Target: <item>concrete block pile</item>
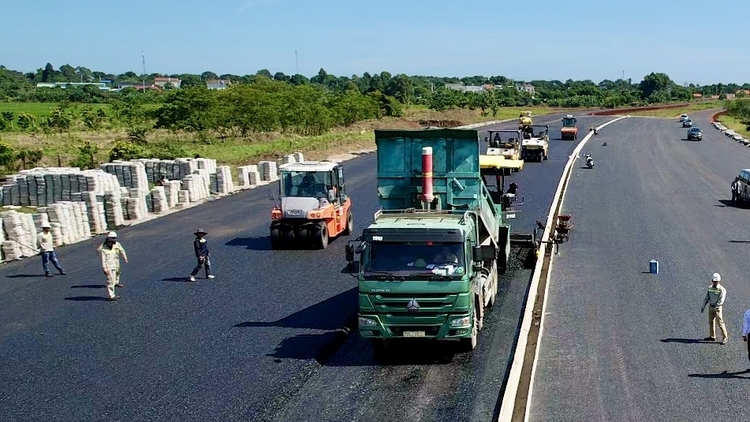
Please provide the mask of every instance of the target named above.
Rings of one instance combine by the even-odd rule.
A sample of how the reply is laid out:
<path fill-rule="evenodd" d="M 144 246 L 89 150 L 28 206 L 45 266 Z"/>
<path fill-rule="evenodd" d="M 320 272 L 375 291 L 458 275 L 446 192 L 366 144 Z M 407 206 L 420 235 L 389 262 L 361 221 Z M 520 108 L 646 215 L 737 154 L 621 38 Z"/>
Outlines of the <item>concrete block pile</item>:
<path fill-rule="evenodd" d="M 181 191 L 187 191 L 187 194 L 180 194 L 181 199 L 187 198 L 187 202 L 196 202 L 208 198 L 210 194 L 209 189 L 209 185 L 210 179 L 196 173 L 184 177 L 181 182 Z"/>
<path fill-rule="evenodd" d="M 65 202 L 56 203 L 40 210 L 39 218 L 35 223 L 35 227 L 39 227 L 41 223 L 46 221 L 50 223 L 54 244 L 58 246 L 60 245 L 71 244 L 90 238 L 92 234 L 91 227 L 89 221 L 89 215 L 84 202 Z"/>
<path fill-rule="evenodd" d="M 260 172 L 261 180 L 264 181 L 270 182 L 278 180 L 278 169 L 276 161 L 261 161 L 258 165 Z"/>
<path fill-rule="evenodd" d="M 166 195 L 165 191 L 164 186 L 156 186 L 151 190 L 152 208 L 154 213 L 164 213 L 169 209 Z"/>
<path fill-rule="evenodd" d="M 136 189 L 142 192 L 148 192 L 149 188 L 149 180 L 146 172 L 144 163 L 135 161 L 124 161 L 116 160 L 111 163 L 105 163 L 100 166 L 102 170 L 109 174 L 115 175 L 119 183 L 119 187 L 124 187 L 130 189 Z"/>
<path fill-rule="evenodd" d="M 257 165 L 249 165 L 245 166 L 241 166 L 237 168 L 238 176 L 238 184 L 239 188 L 248 188 L 254 186 L 258 184 L 260 180 L 260 176 Z"/>
<path fill-rule="evenodd" d="M 36 168 L 28 170 L 23 170 L 17 174 L 8 176 L 6 183 L 2 188 L 3 192 L 3 200 L 2 205 L 42 207 L 56 202 L 73 200 L 73 194 L 91 191 L 101 194 L 110 190 L 119 188 L 119 182 L 115 176 L 101 170 L 81 170 L 77 168 Z"/>
<path fill-rule="evenodd" d="M 5 260 L 15 260 L 36 255 L 38 251 L 36 244 L 37 229 L 32 214 L 20 213 L 14 210 L 10 210 L 0 213 L 5 234 L 5 239 L 2 244 L 2 249 Z"/>
<path fill-rule="evenodd" d="M 219 166 L 212 181 L 212 192 L 220 194 L 227 194 L 232 192 L 235 190 L 230 167 L 228 166 Z"/>

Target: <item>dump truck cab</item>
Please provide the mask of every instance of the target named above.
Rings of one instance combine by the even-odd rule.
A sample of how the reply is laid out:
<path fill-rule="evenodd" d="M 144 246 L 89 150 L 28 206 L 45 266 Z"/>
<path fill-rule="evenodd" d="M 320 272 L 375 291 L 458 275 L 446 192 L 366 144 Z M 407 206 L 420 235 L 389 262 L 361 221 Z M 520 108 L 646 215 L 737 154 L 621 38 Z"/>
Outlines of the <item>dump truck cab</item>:
<path fill-rule="evenodd" d="M 532 112 L 530 111 L 524 111 L 519 115 L 518 122 L 518 129 L 521 130 L 526 126 L 533 125 Z"/>
<path fill-rule="evenodd" d="M 571 115 L 567 115 L 562 119 L 561 138 L 563 140 L 577 140 L 578 134 L 578 129 L 576 125 L 578 120 Z"/>
<path fill-rule="evenodd" d="M 467 351 L 476 348 L 478 333 L 482 327 L 486 308 L 494 304 L 498 290 L 498 276 L 506 271 L 511 244 L 510 228 L 503 205 L 495 202 L 481 175 L 478 131 L 472 130 L 443 129 L 422 130 L 376 130 L 378 197 L 381 209 L 374 214 L 372 223 L 363 230 L 362 235 L 347 245 L 345 253 L 350 270 L 358 277 L 359 304 L 358 321 L 360 335 L 371 340 L 376 352 L 383 352 L 391 341 L 418 338 L 458 340 Z"/>
<path fill-rule="evenodd" d="M 347 235 L 353 231 L 353 216 L 351 212 L 352 201 L 346 194 L 343 168 L 340 164 L 333 162 L 304 161 L 304 162 L 283 164 L 279 168 L 279 179 L 278 203 L 271 211 L 270 240 L 273 249 L 282 249 L 297 246 L 324 249 L 328 246 L 329 239 L 342 234 Z M 271 200 L 276 200 L 276 195 L 271 195 Z"/>

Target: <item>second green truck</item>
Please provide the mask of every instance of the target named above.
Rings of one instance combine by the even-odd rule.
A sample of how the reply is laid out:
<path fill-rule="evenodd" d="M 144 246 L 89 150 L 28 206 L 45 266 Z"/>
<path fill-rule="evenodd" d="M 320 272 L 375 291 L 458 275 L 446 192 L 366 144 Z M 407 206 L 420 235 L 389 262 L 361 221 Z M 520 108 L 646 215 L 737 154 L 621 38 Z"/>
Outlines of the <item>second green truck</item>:
<path fill-rule="evenodd" d="M 529 248 L 535 248 L 535 235 L 511 235 L 508 218 L 513 216 L 509 209 L 515 194 L 502 192 L 503 185 L 492 191 L 485 182 L 485 177 L 494 180 L 501 171 L 502 164 L 481 165 L 479 137 L 476 130 L 427 129 L 423 130 L 377 130 L 377 193 L 381 209 L 374 216 L 374 220 L 356 240 L 346 246 L 346 258 L 358 278 L 359 294 L 358 329 L 363 337 L 371 339 L 376 351 L 384 351 L 390 341 L 416 338 L 451 339 L 459 341 L 465 350 L 474 350 L 483 325 L 485 309 L 494 305 L 497 296 L 499 275 L 507 270 L 512 243 Z"/>

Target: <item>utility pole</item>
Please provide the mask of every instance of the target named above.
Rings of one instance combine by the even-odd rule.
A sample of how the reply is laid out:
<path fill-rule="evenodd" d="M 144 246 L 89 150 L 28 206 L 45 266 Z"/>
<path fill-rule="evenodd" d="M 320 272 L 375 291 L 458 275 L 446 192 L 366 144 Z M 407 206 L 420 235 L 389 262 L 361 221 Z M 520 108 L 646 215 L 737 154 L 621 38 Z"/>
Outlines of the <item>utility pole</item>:
<path fill-rule="evenodd" d="M 295 50 L 295 56 L 296 70 L 296 74 L 299 74 L 298 57 L 297 50 Z"/>
<path fill-rule="evenodd" d="M 146 86 L 145 85 L 146 76 L 145 57 L 145 53 L 142 49 L 142 55 L 143 73 L 143 92 L 145 93 Z"/>

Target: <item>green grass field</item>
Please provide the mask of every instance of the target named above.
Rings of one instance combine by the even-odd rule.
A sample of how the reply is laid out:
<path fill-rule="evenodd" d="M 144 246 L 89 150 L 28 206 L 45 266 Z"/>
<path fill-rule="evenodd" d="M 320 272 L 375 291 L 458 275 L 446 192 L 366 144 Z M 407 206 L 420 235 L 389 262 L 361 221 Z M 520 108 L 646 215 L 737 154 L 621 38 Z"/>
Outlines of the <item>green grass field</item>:
<path fill-rule="evenodd" d="M 727 127 L 733 130 L 747 139 L 750 139 L 750 131 L 746 130 L 748 125 L 744 124 L 738 119 L 734 117 L 727 115 L 721 115 L 716 119 Z"/>
<path fill-rule="evenodd" d="M 11 103 L 5 102 L 0 102 L 0 112 L 9 111 L 13 112 L 17 115 L 23 113 L 32 114 L 41 117 L 48 116 L 52 110 L 58 107 L 58 103 L 34 103 L 12 102 Z M 98 104 L 72 103 L 72 106 L 78 108 L 82 108 L 86 106 L 90 106 L 94 109 L 104 109 L 105 111 L 109 109 L 109 104 Z"/>

